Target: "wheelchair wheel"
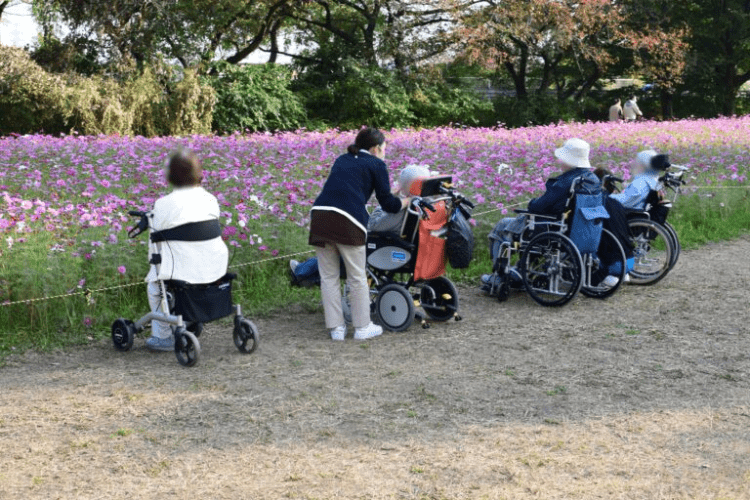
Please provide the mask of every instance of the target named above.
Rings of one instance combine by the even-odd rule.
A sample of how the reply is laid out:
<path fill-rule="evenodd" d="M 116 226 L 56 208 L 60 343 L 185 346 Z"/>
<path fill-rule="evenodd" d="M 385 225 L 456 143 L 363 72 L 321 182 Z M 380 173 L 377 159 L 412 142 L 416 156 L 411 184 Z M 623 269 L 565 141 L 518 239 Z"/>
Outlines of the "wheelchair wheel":
<path fill-rule="evenodd" d="M 398 332 L 408 329 L 412 323 L 415 316 L 415 311 L 414 300 L 406 289 L 402 286 L 392 283 L 385 286 L 379 290 L 376 301 L 376 310 L 379 321 L 385 328 L 391 331 Z"/>
<path fill-rule="evenodd" d="M 200 344 L 197 338 L 194 334 L 184 329 L 179 328 L 174 332 L 175 342 L 175 354 L 178 361 L 181 365 L 188 367 L 194 366 L 198 361 L 200 357 Z"/>
<path fill-rule="evenodd" d="M 664 227 L 653 221 L 645 219 L 635 219 L 628 222 L 631 236 L 634 246 L 634 268 L 630 273 L 631 283 L 638 285 L 651 285 L 658 282 L 669 272 L 672 261 L 672 240 Z"/>
<path fill-rule="evenodd" d="M 581 288 L 581 293 L 588 297 L 602 299 L 604 299 L 614 294 L 620 287 L 623 283 L 627 267 L 627 259 L 621 244 L 618 240 L 609 230 L 602 229 L 600 249 L 605 248 L 616 255 L 609 259 L 614 263 L 619 263 L 617 272 L 611 272 L 598 268 L 603 265 L 601 262 L 601 253 L 599 259 L 595 259 L 593 255 L 588 255 L 583 259 L 585 272 L 584 281 Z M 609 275 L 615 276 L 618 280 L 618 284 L 610 287 L 601 284 L 593 285 L 591 283 L 592 278 L 598 281 Z M 598 266 L 594 261 L 599 260 Z"/>
<path fill-rule="evenodd" d="M 259 331 L 253 322 L 244 318 L 236 317 L 235 320 L 235 326 L 233 332 L 233 338 L 235 345 L 239 351 L 245 354 L 249 354 L 253 352 L 257 349 L 259 342 Z"/>
<path fill-rule="evenodd" d="M 672 253 L 670 265 L 670 270 L 674 267 L 678 260 L 681 252 L 681 244 L 678 237 L 676 231 L 672 225 L 667 222 L 664 222 L 663 226 L 670 236 L 672 243 Z"/>
<path fill-rule="evenodd" d="M 426 314 L 432 319 L 436 321 L 446 321 L 454 317 L 459 305 L 458 294 L 455 285 L 447 278 L 442 276 L 425 282 L 420 291 L 420 299 L 421 305 Z"/>
<path fill-rule="evenodd" d="M 120 318 L 113 322 L 111 329 L 111 336 L 115 348 L 120 351 L 127 351 L 131 349 L 133 344 L 135 333 L 135 327 L 132 321 Z"/>
<path fill-rule="evenodd" d="M 534 237 L 528 244 L 522 254 L 518 265 L 527 291 L 536 302 L 544 306 L 563 306 L 575 297 L 581 287 L 583 271 L 583 265 L 581 256 L 578 250 L 570 239 L 563 235 L 551 232 L 545 232 Z"/>

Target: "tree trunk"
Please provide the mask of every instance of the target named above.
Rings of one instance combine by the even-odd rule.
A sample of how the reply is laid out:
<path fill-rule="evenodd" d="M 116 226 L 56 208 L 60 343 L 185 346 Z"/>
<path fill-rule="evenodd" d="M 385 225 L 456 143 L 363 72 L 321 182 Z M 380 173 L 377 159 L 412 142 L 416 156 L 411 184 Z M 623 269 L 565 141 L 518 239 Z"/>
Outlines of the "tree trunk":
<path fill-rule="evenodd" d="M 671 120 L 673 117 L 673 106 L 674 94 L 666 90 L 661 90 L 660 94 L 660 98 L 662 117 L 665 120 Z"/>

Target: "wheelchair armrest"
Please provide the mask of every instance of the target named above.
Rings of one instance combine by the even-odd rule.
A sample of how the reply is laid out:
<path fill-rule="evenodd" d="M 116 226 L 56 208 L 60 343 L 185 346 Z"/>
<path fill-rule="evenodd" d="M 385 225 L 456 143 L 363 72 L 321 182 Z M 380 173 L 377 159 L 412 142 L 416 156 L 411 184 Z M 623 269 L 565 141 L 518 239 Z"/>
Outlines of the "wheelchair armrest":
<path fill-rule="evenodd" d="M 552 221 L 560 221 L 562 217 L 558 215 L 553 215 L 539 214 L 527 211 L 526 210 L 526 214 L 532 217 Z"/>

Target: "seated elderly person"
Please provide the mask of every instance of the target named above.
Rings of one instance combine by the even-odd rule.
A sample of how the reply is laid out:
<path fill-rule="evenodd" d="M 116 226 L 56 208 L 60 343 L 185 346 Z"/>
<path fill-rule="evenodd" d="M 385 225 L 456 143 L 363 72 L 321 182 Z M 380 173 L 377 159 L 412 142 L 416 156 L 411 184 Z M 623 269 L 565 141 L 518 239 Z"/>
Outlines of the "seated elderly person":
<path fill-rule="evenodd" d="M 368 226 L 368 232 L 387 232 L 400 233 L 406 213 L 406 207 L 397 213 L 388 213 L 378 206 L 370 215 Z M 317 258 L 313 257 L 301 263 L 295 260 L 289 262 L 292 285 L 298 285 L 304 283 L 312 285 L 319 283 L 318 265 Z M 401 170 L 399 177 L 399 186 L 395 192 L 400 196 L 409 196 L 412 184 L 416 181 L 430 176 L 429 166 L 423 165 L 410 164 Z"/>
<path fill-rule="evenodd" d="M 627 210 L 644 210 L 648 196 L 651 191 L 658 191 L 659 185 L 659 177 L 660 173 L 670 167 L 669 159 L 668 155 L 658 154 L 652 150 L 646 150 L 638 153 L 630 166 L 630 170 L 634 177 L 631 183 L 620 193 L 611 194 L 610 196 L 621 204 Z"/>
<path fill-rule="evenodd" d="M 578 188 L 579 192 L 590 194 L 597 194 L 601 193 L 600 181 L 592 171 L 589 159 L 590 146 L 587 142 L 576 138 L 566 140 L 563 146 L 555 150 L 555 156 L 558 160 L 562 172 L 560 176 L 551 178 L 546 181 L 546 190 L 543 195 L 530 201 L 528 207 L 529 212 L 540 215 L 559 216 L 563 214 L 569 198 L 572 185 L 579 177 L 583 180 Z M 502 243 L 509 243 L 519 236 L 527 224 L 528 215 L 522 214 L 514 218 L 505 218 L 498 223 L 489 235 L 490 255 L 493 265 L 498 256 Z M 603 281 L 604 285 L 611 286 L 617 285 L 617 278 L 613 276 L 607 276 Z M 488 274 L 482 276 L 481 280 L 484 287 L 489 287 L 492 276 Z M 520 275 L 516 269 L 511 269 L 510 276 L 516 282 L 520 281 Z"/>
<path fill-rule="evenodd" d="M 535 214 L 557 216 L 562 215 L 570 195 L 571 186 L 576 179 L 583 177 L 584 181 L 581 190 L 591 194 L 601 193 L 600 182 L 590 169 L 589 155 L 590 147 L 588 143 L 580 139 L 573 138 L 566 141 L 562 147 L 555 150 L 555 154 L 563 173 L 558 177 L 549 178 L 546 182 L 546 190 L 543 195 L 530 201 L 528 207 L 528 211 Z M 502 242 L 511 242 L 526 227 L 527 217 L 525 213 L 513 218 L 505 218 L 500 221 L 489 235 L 491 257 L 494 262 Z"/>

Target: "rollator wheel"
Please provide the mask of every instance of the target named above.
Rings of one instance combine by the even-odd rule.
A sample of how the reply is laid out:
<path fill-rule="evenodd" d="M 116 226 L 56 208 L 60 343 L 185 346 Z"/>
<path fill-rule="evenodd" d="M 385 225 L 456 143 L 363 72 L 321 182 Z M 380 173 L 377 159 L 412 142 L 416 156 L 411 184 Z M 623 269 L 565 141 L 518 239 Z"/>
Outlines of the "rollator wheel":
<path fill-rule="evenodd" d="M 234 342 L 239 351 L 245 354 L 249 354 L 253 352 L 257 349 L 259 342 L 259 331 L 253 322 L 244 318 L 235 319 L 235 325 L 233 333 Z"/>
<path fill-rule="evenodd" d="M 413 299 L 407 290 L 402 286 L 395 284 L 389 284 L 380 289 L 376 301 L 376 309 L 377 315 L 382 326 L 391 331 L 398 332 L 408 329 L 412 323 L 415 316 L 415 308 Z"/>
<path fill-rule="evenodd" d="M 678 237 L 676 231 L 672 225 L 667 222 L 666 221 L 663 225 L 664 228 L 668 233 L 671 239 L 672 245 L 672 253 L 671 260 L 669 268 L 670 270 L 674 267 L 678 260 L 681 253 L 681 244 Z"/>
<path fill-rule="evenodd" d="M 201 322 L 192 322 L 187 325 L 186 326 L 187 331 L 193 333 L 196 337 L 200 337 L 202 333 L 204 328 L 204 324 Z"/>
<path fill-rule="evenodd" d="M 120 351 L 127 351 L 131 349 L 133 344 L 135 333 L 135 327 L 133 321 L 120 318 L 113 322 L 111 329 L 111 336 L 115 348 Z"/>
<path fill-rule="evenodd" d="M 177 329 L 174 334 L 175 340 L 175 354 L 179 363 L 184 366 L 189 367 L 194 366 L 198 361 L 200 357 L 200 343 L 193 333 L 183 329 Z"/>
<path fill-rule="evenodd" d="M 432 319 L 436 321 L 446 321 L 454 317 L 459 305 L 458 293 L 455 286 L 448 278 L 443 276 L 427 281 L 422 287 L 420 291 L 420 299 L 421 305 L 426 314 Z"/>
<path fill-rule="evenodd" d="M 634 245 L 634 268 L 630 273 L 631 283 L 638 285 L 653 285 L 665 277 L 671 268 L 673 249 L 673 244 L 668 232 L 664 227 L 653 221 L 645 219 L 635 219 L 628 222 L 632 241 Z"/>
<path fill-rule="evenodd" d="M 620 287 L 624 281 L 627 267 L 627 259 L 621 244 L 618 240 L 610 231 L 603 229 L 601 236 L 600 248 L 608 248 L 616 254 L 614 261 L 619 262 L 619 272 L 610 272 L 598 273 L 602 279 L 608 275 L 615 276 L 618 280 L 617 284 L 610 287 L 601 284 L 593 285 L 589 282 L 591 277 L 584 277 L 584 282 L 581 288 L 581 293 L 588 297 L 602 299 L 604 299 L 614 294 Z M 594 259 L 592 255 L 588 255 L 583 258 L 584 266 L 584 270 L 588 270 L 590 262 L 592 274 L 600 269 L 594 268 L 593 263 Z M 601 259 L 601 253 L 598 258 Z"/>
<path fill-rule="evenodd" d="M 581 256 L 578 250 L 570 239 L 563 235 L 551 232 L 545 232 L 536 236 L 528 243 L 521 256 L 518 266 L 521 272 L 525 287 L 531 298 L 541 305 L 560 307 L 572 300 L 581 288 L 583 271 L 583 264 Z"/>

